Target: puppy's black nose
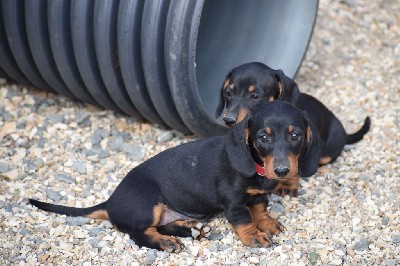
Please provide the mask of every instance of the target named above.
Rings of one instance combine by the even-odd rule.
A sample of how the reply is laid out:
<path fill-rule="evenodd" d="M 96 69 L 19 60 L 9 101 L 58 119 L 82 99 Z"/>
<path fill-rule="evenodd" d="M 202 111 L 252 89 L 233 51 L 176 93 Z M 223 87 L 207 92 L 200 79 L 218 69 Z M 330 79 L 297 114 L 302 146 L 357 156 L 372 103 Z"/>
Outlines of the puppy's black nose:
<path fill-rule="evenodd" d="M 223 119 L 226 125 L 228 126 L 232 126 L 236 123 L 236 119 L 232 117 L 224 117 Z"/>
<path fill-rule="evenodd" d="M 285 167 L 283 168 L 275 168 L 274 171 L 277 176 L 282 178 L 283 177 L 284 177 L 289 173 L 290 169 Z"/>

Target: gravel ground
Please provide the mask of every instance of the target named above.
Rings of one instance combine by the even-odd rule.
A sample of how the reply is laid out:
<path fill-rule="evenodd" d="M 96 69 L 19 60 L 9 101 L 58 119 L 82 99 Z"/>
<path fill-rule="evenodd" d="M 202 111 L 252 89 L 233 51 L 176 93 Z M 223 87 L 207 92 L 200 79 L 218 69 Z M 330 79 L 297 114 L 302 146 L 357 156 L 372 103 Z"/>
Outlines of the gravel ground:
<path fill-rule="evenodd" d="M 200 241 L 182 239 L 187 248 L 181 254 L 170 254 L 138 247 L 125 235 L 113 229 L 110 223 L 81 218 L 73 218 L 47 213 L 27 205 L 26 199 L 31 197 L 74 206 L 88 206 L 106 200 L 125 174 L 133 167 L 163 150 L 193 139 L 172 131 L 167 131 L 150 124 L 140 123 L 130 118 L 38 90 L 19 86 L 0 79 L 0 213 L 0 264 L 37 265 L 41 264 L 68 265 L 114 264 L 119 265 L 315 265 L 400 265 L 400 130 L 400 2 L 396 0 L 377 1 L 355 0 L 334 1 L 322 0 L 314 34 L 308 53 L 297 78 L 301 90 L 316 96 L 336 113 L 350 133 L 358 128 L 366 115 L 372 116 L 372 129 L 361 142 L 347 147 L 335 163 L 323 167 L 307 182 L 302 181 L 301 195 L 296 198 L 272 196 L 271 211 L 288 230 L 274 238 L 276 246 L 257 249 L 244 247 L 233 233 L 223 216 L 210 221 L 213 232 L 210 240 Z"/>

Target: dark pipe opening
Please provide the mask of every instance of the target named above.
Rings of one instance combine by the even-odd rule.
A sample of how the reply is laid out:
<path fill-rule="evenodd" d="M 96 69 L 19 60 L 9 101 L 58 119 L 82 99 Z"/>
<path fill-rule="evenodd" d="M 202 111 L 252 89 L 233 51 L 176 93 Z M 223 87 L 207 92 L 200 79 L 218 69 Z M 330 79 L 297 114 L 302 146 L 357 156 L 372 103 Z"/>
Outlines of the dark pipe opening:
<path fill-rule="evenodd" d="M 205 108 L 213 119 L 218 100 L 218 93 L 226 74 L 233 68 L 241 64 L 254 61 L 262 62 L 276 69 L 281 69 L 290 77 L 295 76 L 305 53 L 311 36 L 317 9 L 318 1 L 278 0 L 254 0 L 250 1 L 234 0 L 222 0 L 216 1 L 205 1 L 201 15 L 196 50 L 196 79 L 200 96 Z"/>

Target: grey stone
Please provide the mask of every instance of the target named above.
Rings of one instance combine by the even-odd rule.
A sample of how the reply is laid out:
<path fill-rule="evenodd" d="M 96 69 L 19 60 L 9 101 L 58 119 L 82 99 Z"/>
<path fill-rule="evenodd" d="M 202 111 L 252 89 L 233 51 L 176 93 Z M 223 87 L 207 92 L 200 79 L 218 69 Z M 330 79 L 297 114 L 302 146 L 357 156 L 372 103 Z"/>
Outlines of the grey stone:
<path fill-rule="evenodd" d="M 18 123 L 16 127 L 18 129 L 25 129 L 26 125 L 26 121 L 22 121 Z"/>
<path fill-rule="evenodd" d="M 290 239 L 288 240 L 287 240 L 283 243 L 286 245 L 294 246 L 295 245 L 295 241 Z"/>
<path fill-rule="evenodd" d="M 48 121 L 52 124 L 63 123 L 64 121 L 64 116 L 62 115 L 54 114 L 50 114 L 48 117 Z"/>
<path fill-rule="evenodd" d="M 209 248 L 210 252 L 218 252 L 219 250 L 219 246 L 218 242 L 211 242 L 211 244 Z"/>
<path fill-rule="evenodd" d="M 174 137 L 172 132 L 171 131 L 167 131 L 163 133 L 159 136 L 158 135 L 157 141 L 160 143 L 164 142 L 169 141 Z"/>
<path fill-rule="evenodd" d="M 3 163 L 0 163 L 0 173 L 5 173 L 11 171 L 12 169 L 11 167 Z"/>
<path fill-rule="evenodd" d="M 341 181 L 347 178 L 345 175 L 341 175 L 336 177 L 335 176 L 334 180 L 336 183 L 340 184 L 343 182 Z"/>
<path fill-rule="evenodd" d="M 94 237 L 92 237 L 88 239 L 89 244 L 93 247 L 95 248 L 99 247 L 99 245 L 100 241 L 96 238 Z"/>
<path fill-rule="evenodd" d="M 304 189 L 298 189 L 298 196 L 301 196 L 306 194 L 306 190 Z"/>
<path fill-rule="evenodd" d="M 48 198 L 51 199 L 56 202 L 60 201 L 61 197 L 62 198 L 61 194 L 50 189 L 46 189 L 45 192 Z"/>
<path fill-rule="evenodd" d="M 91 114 L 83 110 L 78 110 L 75 115 L 75 120 L 78 124 L 82 124 L 83 123 L 87 120 L 89 119 L 90 115 Z"/>
<path fill-rule="evenodd" d="M 275 203 L 281 203 L 283 199 L 282 197 L 274 194 L 271 194 L 270 197 L 271 201 Z"/>
<path fill-rule="evenodd" d="M 115 151 L 120 152 L 123 150 L 123 147 L 125 144 L 122 136 L 113 136 L 108 144 L 110 149 Z"/>
<path fill-rule="evenodd" d="M 23 228 L 25 229 L 20 230 L 20 234 L 27 236 L 32 235 L 32 232 L 30 230 Z"/>
<path fill-rule="evenodd" d="M 90 218 L 82 217 L 66 217 L 66 223 L 71 226 L 80 226 L 88 223 L 92 220 Z"/>
<path fill-rule="evenodd" d="M 107 150 L 101 150 L 98 155 L 99 158 L 105 158 L 109 156 L 109 154 Z"/>
<path fill-rule="evenodd" d="M 96 226 L 94 227 L 89 230 L 89 234 L 92 236 L 95 236 L 104 234 L 104 229 L 98 226 Z"/>
<path fill-rule="evenodd" d="M 285 209 L 281 204 L 277 203 L 276 202 L 273 206 L 272 204 L 271 211 L 279 213 L 283 213 L 285 210 Z"/>
<path fill-rule="evenodd" d="M 101 223 L 103 224 L 105 228 L 112 229 L 113 227 L 112 223 L 110 221 L 106 220 Z"/>
<path fill-rule="evenodd" d="M 46 98 L 44 101 L 44 103 L 48 104 L 49 106 L 57 104 L 56 103 L 56 101 L 54 99 L 50 98 Z"/>
<path fill-rule="evenodd" d="M 355 197 L 359 203 L 365 203 L 366 202 L 366 198 L 362 196 L 357 196 Z"/>
<path fill-rule="evenodd" d="M 123 151 L 125 152 L 129 155 L 130 159 L 134 161 L 143 159 L 144 155 L 145 155 L 143 150 L 141 146 L 136 144 L 127 144 L 123 146 Z"/>
<path fill-rule="evenodd" d="M 386 259 L 384 260 L 385 266 L 396 266 L 396 261 L 393 259 Z"/>
<path fill-rule="evenodd" d="M 132 139 L 132 137 L 130 133 L 129 132 L 113 131 L 112 130 L 112 134 L 113 138 L 115 136 L 122 137 L 125 142 L 133 140 Z"/>
<path fill-rule="evenodd" d="M 40 137 L 38 145 L 39 148 L 43 149 L 45 147 L 46 141 L 43 137 Z"/>
<path fill-rule="evenodd" d="M 383 217 L 381 221 L 382 225 L 386 225 L 384 226 L 388 225 L 389 221 L 390 220 L 386 217 Z"/>
<path fill-rule="evenodd" d="M 391 239 L 392 238 L 393 245 L 394 244 L 400 244 L 400 235 L 392 235 Z"/>
<path fill-rule="evenodd" d="M 157 257 L 157 251 L 152 249 L 150 249 L 146 254 L 145 260 L 145 264 L 147 265 L 151 265 L 153 264 Z"/>
<path fill-rule="evenodd" d="M 74 169 L 80 173 L 81 174 L 85 174 L 86 172 L 86 167 L 84 163 L 78 160 L 76 161 L 74 161 L 73 164 Z"/>
<path fill-rule="evenodd" d="M 369 242 L 368 238 L 364 238 L 360 240 L 353 245 L 353 249 L 359 251 L 363 251 L 368 249 Z"/>
<path fill-rule="evenodd" d="M 220 233 L 211 233 L 209 237 L 208 238 L 213 241 L 217 241 L 223 239 L 224 237 L 224 235 Z"/>
<path fill-rule="evenodd" d="M 8 203 L 5 203 L 4 208 L 5 211 L 11 213 L 13 212 L 12 208 L 13 208 L 12 204 Z"/>
<path fill-rule="evenodd" d="M 1 109 L 0 112 L 0 118 L 3 118 L 4 121 L 9 121 L 13 120 L 14 116 L 8 112 L 3 109 Z"/>
<path fill-rule="evenodd" d="M 63 182 L 70 184 L 72 184 L 76 182 L 73 178 L 68 175 L 64 174 L 58 174 L 57 177 L 57 179 Z"/>
<path fill-rule="evenodd" d="M 26 149 L 30 148 L 31 144 L 30 143 L 27 139 L 21 138 L 17 140 L 16 145 L 18 147 L 26 148 Z"/>
<path fill-rule="evenodd" d="M 98 144 L 105 138 L 109 136 L 109 132 L 107 130 L 103 129 L 96 129 L 93 134 L 91 139 L 91 143 L 94 144 Z"/>
<path fill-rule="evenodd" d="M 30 174 L 35 173 L 37 169 L 36 165 L 30 160 L 24 160 L 25 167 L 26 171 Z"/>

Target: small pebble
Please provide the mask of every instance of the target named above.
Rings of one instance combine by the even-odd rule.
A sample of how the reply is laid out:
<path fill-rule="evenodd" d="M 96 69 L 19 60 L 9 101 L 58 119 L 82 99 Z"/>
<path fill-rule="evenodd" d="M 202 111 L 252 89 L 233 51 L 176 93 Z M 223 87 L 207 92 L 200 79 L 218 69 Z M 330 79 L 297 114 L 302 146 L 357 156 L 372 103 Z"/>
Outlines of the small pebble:
<path fill-rule="evenodd" d="M 157 142 L 160 143 L 170 141 L 174 136 L 172 132 L 171 131 L 167 131 L 163 133 L 157 138 Z"/>
<path fill-rule="evenodd" d="M 144 155 L 145 155 L 143 150 L 140 145 L 134 144 L 127 144 L 123 146 L 123 151 L 126 152 L 131 160 L 135 161 L 143 159 Z"/>
<path fill-rule="evenodd" d="M 359 251 L 363 251 L 367 249 L 368 249 L 369 241 L 367 238 L 364 238 L 360 240 L 353 245 L 353 249 Z"/>
<path fill-rule="evenodd" d="M 318 261 L 319 256 L 318 253 L 317 253 L 313 251 L 314 252 L 309 253 L 308 255 L 308 259 L 311 265 L 315 265 Z"/>
<path fill-rule="evenodd" d="M 86 172 L 86 168 L 85 164 L 81 161 L 78 160 L 73 162 L 73 166 L 76 171 L 81 174 L 85 174 Z"/>
<path fill-rule="evenodd" d="M 2 173 L 9 172 L 12 168 L 10 166 L 3 163 L 0 163 L 0 173 Z"/>
<path fill-rule="evenodd" d="M 276 203 L 272 205 L 271 210 L 273 212 L 275 212 L 281 214 L 285 212 L 285 208 L 280 204 L 278 203 Z"/>
<path fill-rule="evenodd" d="M 109 132 L 105 129 L 99 128 L 101 129 L 96 129 L 93 134 L 91 139 L 91 143 L 94 144 L 99 144 L 101 140 L 102 140 L 109 136 Z"/>
<path fill-rule="evenodd" d="M 150 250 L 146 253 L 145 264 L 148 265 L 152 265 L 156 259 L 157 257 L 157 251 L 155 250 Z"/>
<path fill-rule="evenodd" d="M 58 174 L 57 177 L 57 179 L 63 182 L 70 184 L 72 184 L 76 182 L 71 176 L 64 174 Z"/>
<path fill-rule="evenodd" d="M 50 189 L 46 188 L 48 189 L 45 189 L 45 192 L 48 198 L 56 202 L 60 201 L 60 200 L 62 197 L 60 193 L 53 191 L 55 190 Z"/>
<path fill-rule="evenodd" d="M 385 259 L 384 264 L 385 262 L 385 266 L 395 266 L 399 264 L 396 264 L 396 260 L 392 259 Z"/>
<path fill-rule="evenodd" d="M 64 121 L 64 116 L 62 115 L 54 114 L 50 114 L 48 117 L 48 121 L 52 124 L 63 123 Z"/>
<path fill-rule="evenodd" d="M 90 222 L 92 219 L 84 217 L 72 217 L 68 216 L 66 219 L 66 223 L 69 225 L 74 226 L 81 226 Z"/>
<path fill-rule="evenodd" d="M 89 120 L 90 116 L 90 113 L 87 112 L 82 110 L 78 110 L 75 115 L 75 120 L 78 124 L 82 124 L 83 123 L 87 120 Z"/>
<path fill-rule="evenodd" d="M 400 244 L 400 235 L 392 235 L 391 237 L 393 244 Z"/>

